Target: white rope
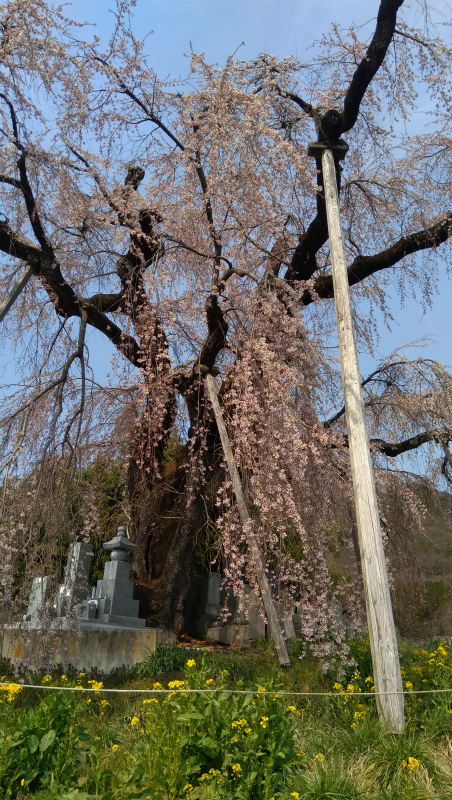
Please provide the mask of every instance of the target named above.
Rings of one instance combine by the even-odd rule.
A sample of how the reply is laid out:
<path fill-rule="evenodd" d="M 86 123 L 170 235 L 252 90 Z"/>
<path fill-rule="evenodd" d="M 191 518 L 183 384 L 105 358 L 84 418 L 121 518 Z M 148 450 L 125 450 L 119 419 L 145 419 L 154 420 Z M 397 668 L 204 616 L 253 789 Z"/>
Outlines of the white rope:
<path fill-rule="evenodd" d="M 189 688 L 179 689 L 123 689 L 103 688 L 65 687 L 23 684 L 15 684 L 24 688 L 59 691 L 98 693 L 155 694 L 217 694 L 221 693 L 271 696 L 294 696 L 333 697 L 337 698 L 346 697 L 373 697 L 387 695 L 412 695 L 446 693 L 452 693 L 452 688 L 442 689 L 378 692 L 343 692 L 339 693 L 325 692 L 301 692 L 282 690 L 260 692 L 256 690 L 209 689 L 193 689 Z M 7 687 L 12 684 L 0 682 L 0 687 Z"/>

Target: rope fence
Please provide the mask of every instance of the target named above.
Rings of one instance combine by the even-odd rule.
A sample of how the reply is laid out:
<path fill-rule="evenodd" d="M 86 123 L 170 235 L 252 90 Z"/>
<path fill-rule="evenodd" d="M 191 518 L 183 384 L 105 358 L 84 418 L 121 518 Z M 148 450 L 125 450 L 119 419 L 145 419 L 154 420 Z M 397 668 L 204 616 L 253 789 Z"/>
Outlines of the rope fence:
<path fill-rule="evenodd" d="M 282 690 L 271 690 L 263 692 L 256 690 L 212 689 L 192 689 L 188 687 L 181 689 L 125 689 L 103 688 L 65 687 L 24 684 L 16 684 L 23 688 L 50 691 L 63 691 L 89 693 L 102 693 L 151 694 L 218 694 L 222 693 L 229 694 L 260 695 L 313 697 L 333 697 L 337 698 L 348 697 L 372 697 L 394 695 L 410 695 L 452 693 L 452 688 L 442 689 L 418 690 L 383 692 L 302 692 Z M 0 682 L 0 687 L 9 687 L 11 683 Z"/>

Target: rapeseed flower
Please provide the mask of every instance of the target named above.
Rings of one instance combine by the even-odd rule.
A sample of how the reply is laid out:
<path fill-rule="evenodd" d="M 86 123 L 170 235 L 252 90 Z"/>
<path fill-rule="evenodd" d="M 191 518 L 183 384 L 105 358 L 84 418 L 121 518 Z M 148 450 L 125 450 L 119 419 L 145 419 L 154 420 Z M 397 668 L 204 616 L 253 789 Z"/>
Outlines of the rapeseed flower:
<path fill-rule="evenodd" d="M 402 767 L 407 768 L 412 771 L 416 770 L 419 766 L 420 763 L 419 760 L 413 757 L 409 757 L 407 761 L 405 760 L 402 761 Z"/>
<path fill-rule="evenodd" d="M 113 744 L 115 745 L 112 745 L 111 749 L 113 752 L 117 752 L 119 750 L 119 746 L 117 744 Z"/>
<path fill-rule="evenodd" d="M 134 716 L 132 719 L 130 724 L 133 726 L 138 726 L 140 721 L 138 717 Z"/>
<path fill-rule="evenodd" d="M 195 667 L 196 665 L 196 663 L 194 659 L 189 659 L 186 664 L 187 667 L 190 668 Z"/>

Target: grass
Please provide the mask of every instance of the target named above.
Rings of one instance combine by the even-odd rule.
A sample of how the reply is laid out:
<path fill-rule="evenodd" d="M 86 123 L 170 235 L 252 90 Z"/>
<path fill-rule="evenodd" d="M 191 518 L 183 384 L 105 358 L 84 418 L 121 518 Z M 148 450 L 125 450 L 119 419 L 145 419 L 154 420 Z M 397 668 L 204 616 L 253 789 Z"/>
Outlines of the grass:
<path fill-rule="evenodd" d="M 65 694 L 71 707 L 51 706 L 48 692 L 46 709 L 38 692 L 23 691 L 9 704 L 3 703 L 3 736 L 0 740 L 0 797 L 12 800 L 114 800 L 152 796 L 157 800 L 327 800 L 346 798 L 357 800 L 452 800 L 452 694 L 415 696 L 414 689 L 452 687 L 452 650 L 447 643 L 436 643 L 419 650 L 405 643 L 401 647 L 402 670 L 406 689 L 407 727 L 402 737 L 389 734 L 380 726 L 372 699 L 359 696 L 373 685 L 368 641 L 350 644 L 357 666 L 346 667 L 340 682 L 334 674 L 322 675 L 309 653 L 294 661 L 291 670 L 281 670 L 271 646 L 262 641 L 249 652 L 197 653 L 163 645 L 134 671 L 105 679 L 105 685 L 122 683 L 123 688 L 151 688 L 157 680 L 163 685 L 185 680 L 186 696 L 176 695 L 164 702 L 143 704 L 143 697 L 128 695 L 86 696 Z M 267 689 L 257 695 L 190 695 L 188 689 L 207 685 L 212 688 Z M 286 691 L 333 691 L 333 698 L 285 697 L 279 692 Z M 8 762 L 8 750 L 17 731 L 23 731 L 16 751 L 24 751 L 22 767 L 16 753 Z M 50 729 L 58 731 L 54 740 L 40 752 L 41 742 Z M 54 674 L 51 681 L 65 683 L 63 676 Z M 353 697 L 341 696 L 352 687 Z M 37 766 L 34 773 L 30 766 L 34 758 Z M 192 658 L 196 665 L 186 667 Z M 84 684 L 89 675 L 78 680 Z"/>

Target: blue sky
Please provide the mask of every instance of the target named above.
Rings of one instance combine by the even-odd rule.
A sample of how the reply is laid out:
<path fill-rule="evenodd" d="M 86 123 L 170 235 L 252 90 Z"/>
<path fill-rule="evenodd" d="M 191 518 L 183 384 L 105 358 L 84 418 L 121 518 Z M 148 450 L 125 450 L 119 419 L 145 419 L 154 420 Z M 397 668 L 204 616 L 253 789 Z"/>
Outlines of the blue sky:
<path fill-rule="evenodd" d="M 346 27 L 353 23 L 365 26 L 364 31 L 371 32 L 378 7 L 378 0 L 316 0 L 229 0 L 137 0 L 133 28 L 138 35 L 153 32 L 146 41 L 150 63 L 160 77 L 186 75 L 189 68 L 184 54 L 189 52 L 191 43 L 195 52 L 204 52 L 208 60 L 221 63 L 243 43 L 239 57 L 251 58 L 263 50 L 279 57 L 294 55 L 301 59 L 310 56 L 305 52 L 312 42 L 326 32 L 334 21 Z M 440 293 L 434 300 L 433 308 L 424 312 L 421 306 L 409 297 L 402 306 L 397 298 L 393 298 L 392 311 L 396 321 L 390 334 L 382 324 L 378 354 L 384 356 L 402 344 L 430 336 L 433 342 L 421 352 L 452 366 L 452 327 L 450 323 L 450 295 L 452 286 L 443 269 L 439 285 Z M 108 36 L 112 18 L 108 11 L 114 0 L 75 0 L 66 9 L 66 14 L 82 21 L 96 23 L 96 32 L 103 38 Z M 90 332 L 90 361 L 100 382 L 108 371 L 109 346 L 99 334 Z M 14 372 L 14 355 L 4 353 L 0 361 L 0 377 L 11 379 Z M 363 352 L 360 356 L 361 369 L 364 375 L 372 370 L 375 360 Z M 413 2 L 409 14 L 411 21 L 420 23 L 420 4 Z M 436 7 L 447 12 L 446 0 L 438 0 Z"/>

